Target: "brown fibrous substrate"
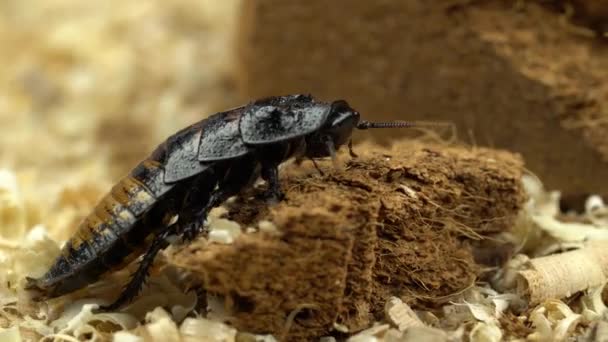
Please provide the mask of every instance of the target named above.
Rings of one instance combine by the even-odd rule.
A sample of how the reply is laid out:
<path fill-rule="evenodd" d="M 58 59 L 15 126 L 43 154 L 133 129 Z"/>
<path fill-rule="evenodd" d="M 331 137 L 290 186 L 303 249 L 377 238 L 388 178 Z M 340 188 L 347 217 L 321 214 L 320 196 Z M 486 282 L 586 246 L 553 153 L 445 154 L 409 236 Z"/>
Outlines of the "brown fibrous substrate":
<path fill-rule="evenodd" d="M 358 147 L 359 158 L 350 159 L 342 155 L 337 168 L 329 162 L 321 162 L 322 176 L 309 162 L 284 167 L 281 181 L 287 199 L 271 207 L 254 197 L 260 188 L 253 189 L 230 203 L 227 217 L 240 223 L 243 229 L 256 226 L 261 219 L 273 222 L 278 231 L 258 230 L 241 235 L 231 244 L 210 243 L 203 238 L 169 256 L 170 262 L 193 273 L 208 292 L 223 297 L 230 322 L 242 331 L 273 334 L 278 337 L 303 340 L 328 334 L 337 324 L 351 331 L 361 330 L 382 317 L 383 306 L 390 296 L 397 296 L 415 307 L 431 308 L 474 284 L 485 267 L 480 261 L 503 259 L 502 255 L 487 255 L 490 246 L 499 246 L 495 236 L 510 229 L 526 198 L 520 181 L 523 170 L 521 158 L 511 153 L 481 148 L 464 148 L 401 142 L 390 148 L 367 145 Z"/>
<path fill-rule="evenodd" d="M 345 99 L 369 120 L 395 119 L 451 122 L 456 126 L 459 138 L 473 144 L 505 149 L 523 154 L 528 168 L 540 177 L 548 189 L 558 189 L 565 193 L 590 192 L 604 194 L 608 192 L 604 176 L 608 170 L 608 85 L 608 54 L 607 43 L 608 4 L 606 0 L 464 1 L 386 0 L 372 2 L 363 0 L 309 1 L 251 0 L 242 2 L 241 16 L 238 21 L 237 83 L 244 99 L 287 93 L 311 92 L 323 100 Z M 369 132 L 380 142 L 405 135 L 403 130 Z"/>

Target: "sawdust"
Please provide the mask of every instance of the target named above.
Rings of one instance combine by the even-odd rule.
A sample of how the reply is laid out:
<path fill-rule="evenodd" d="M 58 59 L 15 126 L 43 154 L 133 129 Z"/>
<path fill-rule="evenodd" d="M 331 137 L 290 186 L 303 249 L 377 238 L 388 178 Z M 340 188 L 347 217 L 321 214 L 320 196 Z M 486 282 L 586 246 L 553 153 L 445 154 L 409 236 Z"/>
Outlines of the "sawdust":
<path fill-rule="evenodd" d="M 524 338 L 533 332 L 534 330 L 527 321 L 523 321 L 510 312 L 509 312 L 500 317 L 500 322 L 506 334 L 505 338 Z"/>
<path fill-rule="evenodd" d="M 398 143 L 390 150 L 371 145 L 358 148 L 359 158 L 345 161 L 345 169 L 333 170 L 328 162 L 322 164 L 323 176 L 307 163 L 300 168 L 291 167 L 284 172 L 282 181 L 287 197 L 286 201 L 271 207 L 247 199 L 253 192 L 232 203 L 227 216 L 245 227 L 254 226 L 260 220 L 270 220 L 277 225 L 279 233 L 256 232 L 242 235 L 231 245 L 210 244 L 202 240 L 184 248 L 170 258 L 171 262 L 198 274 L 208 292 L 224 296 L 231 323 L 240 330 L 286 336 L 295 340 L 304 340 L 330 333 L 336 325 L 351 332 L 361 330 L 382 317 L 385 303 L 392 296 L 397 296 L 419 308 L 447 301 L 450 296 L 472 286 L 482 268 L 473 259 L 473 241 L 481 241 L 511 227 L 525 199 L 520 181 L 522 170 L 521 160 L 512 154 L 490 150 L 424 146 L 414 143 Z"/>

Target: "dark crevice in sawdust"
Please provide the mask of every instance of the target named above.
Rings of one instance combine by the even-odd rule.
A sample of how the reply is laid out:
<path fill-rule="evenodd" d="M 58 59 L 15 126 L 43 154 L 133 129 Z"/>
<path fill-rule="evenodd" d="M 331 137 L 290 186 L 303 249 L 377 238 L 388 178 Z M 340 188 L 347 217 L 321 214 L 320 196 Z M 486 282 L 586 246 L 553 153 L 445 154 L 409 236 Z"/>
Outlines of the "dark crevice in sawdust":
<path fill-rule="evenodd" d="M 287 200 L 273 206 L 251 199 L 260 189 L 249 190 L 230 204 L 228 216 L 245 227 L 255 227 L 260 220 L 269 220 L 279 227 L 280 235 L 267 232 L 244 233 L 231 245 L 208 244 L 204 241 L 196 241 L 170 257 L 173 263 L 198 275 L 207 291 L 224 297 L 231 323 L 241 330 L 258 333 L 271 333 L 289 340 L 306 340 L 331 333 L 336 322 L 355 332 L 382 318 L 382 311 L 387 298 L 396 295 L 417 308 L 436 306 L 474 283 L 483 267 L 475 262 L 475 255 L 483 253 L 483 259 L 500 260 L 501 256 L 493 255 L 489 249 L 475 254 L 476 248 L 485 246 L 486 238 L 509 228 L 524 200 L 520 179 L 522 171 L 521 159 L 511 154 L 484 149 L 468 149 L 436 146 L 427 148 L 415 143 L 400 143 L 389 150 L 375 146 L 359 147 L 359 159 L 341 158 L 342 169 L 334 169 L 329 162 L 322 163 L 323 177 L 309 164 L 287 166 L 282 172 L 282 183 Z"/>
<path fill-rule="evenodd" d="M 556 12 L 576 25 L 579 25 L 595 32 L 595 36 L 600 39 L 604 39 L 608 38 L 604 33 L 608 33 L 608 2 L 601 0 L 537 0 L 537 2 L 547 8 Z"/>
<path fill-rule="evenodd" d="M 505 340 L 510 338 L 517 339 L 524 339 L 530 334 L 534 332 L 534 329 L 529 322 L 522 321 L 516 316 L 513 313 L 507 312 L 499 318 L 501 326 L 505 328 L 503 329 L 507 334 L 507 336 L 504 336 Z"/>

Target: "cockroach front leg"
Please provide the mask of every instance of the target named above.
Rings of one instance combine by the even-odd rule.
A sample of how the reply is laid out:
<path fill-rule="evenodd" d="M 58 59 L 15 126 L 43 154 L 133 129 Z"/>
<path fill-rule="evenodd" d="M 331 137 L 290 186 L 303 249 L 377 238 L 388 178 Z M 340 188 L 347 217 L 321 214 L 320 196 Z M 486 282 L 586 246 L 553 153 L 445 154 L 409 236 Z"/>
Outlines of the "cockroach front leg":
<path fill-rule="evenodd" d="M 204 223 L 207 218 L 209 211 L 213 208 L 219 206 L 229 198 L 238 194 L 244 187 L 253 182 L 255 175 L 255 165 L 256 161 L 253 159 L 246 159 L 241 161 L 238 165 L 234 165 L 228 169 L 222 180 L 217 184 L 203 183 L 196 191 L 189 194 L 190 199 L 180 212 L 178 222 L 180 230 L 183 234 L 185 241 L 191 241 L 198 235 L 205 232 L 205 228 Z M 200 181 L 205 182 L 204 176 Z"/>
<path fill-rule="evenodd" d="M 285 196 L 281 189 L 280 180 L 279 182 L 278 164 L 270 164 L 268 165 L 263 165 L 261 172 L 262 179 L 264 179 L 267 183 L 267 189 L 262 193 L 260 197 L 264 200 L 270 203 L 277 203 L 285 198 Z"/>
<path fill-rule="evenodd" d="M 201 208 L 195 209 L 191 207 L 192 214 L 181 215 L 177 224 L 180 225 L 180 230 L 182 233 L 185 241 L 193 241 L 198 235 L 206 233 L 205 222 L 207 218 L 209 211 L 213 208 L 220 205 L 233 194 L 219 189 L 211 194 L 207 203 Z"/>
<path fill-rule="evenodd" d="M 234 184 L 220 184 L 216 190 L 212 191 L 210 195 L 200 193 L 199 202 L 194 197 L 188 206 L 183 208 L 179 216 L 178 223 L 179 229 L 182 233 L 185 241 L 191 241 L 201 234 L 206 233 L 206 229 L 204 224 L 211 209 L 220 205 L 228 199 L 228 198 L 237 194 L 241 185 L 233 183 Z"/>

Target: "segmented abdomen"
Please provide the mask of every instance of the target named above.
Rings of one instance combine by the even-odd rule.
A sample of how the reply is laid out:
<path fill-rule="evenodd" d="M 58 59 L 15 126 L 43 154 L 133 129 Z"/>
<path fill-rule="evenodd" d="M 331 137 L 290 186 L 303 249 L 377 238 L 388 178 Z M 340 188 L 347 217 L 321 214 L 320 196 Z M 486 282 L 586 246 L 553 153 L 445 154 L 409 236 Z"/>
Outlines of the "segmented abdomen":
<path fill-rule="evenodd" d="M 83 221 L 76 232 L 63 248 L 61 254 L 48 272 L 41 278 L 35 281 L 34 286 L 46 291 L 48 297 L 58 296 L 85 286 L 97 280 L 105 272 L 131 261 L 143 252 L 154 231 L 162 227 L 164 215 L 170 214 L 166 207 L 159 210 L 150 210 L 156 206 L 166 206 L 167 204 L 158 201 L 174 187 L 163 182 L 164 170 L 158 161 L 147 159 L 139 164 L 130 174 L 118 182 Z"/>

